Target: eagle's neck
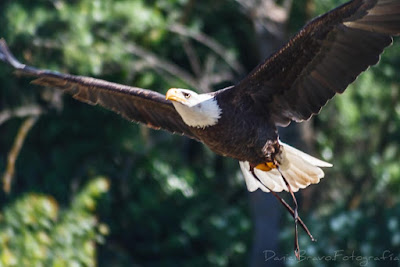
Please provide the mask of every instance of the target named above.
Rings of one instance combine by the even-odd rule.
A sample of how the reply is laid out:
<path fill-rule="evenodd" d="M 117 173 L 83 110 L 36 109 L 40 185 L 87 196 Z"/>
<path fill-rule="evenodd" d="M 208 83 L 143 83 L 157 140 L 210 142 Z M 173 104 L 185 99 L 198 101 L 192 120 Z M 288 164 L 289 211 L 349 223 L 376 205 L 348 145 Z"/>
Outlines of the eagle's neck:
<path fill-rule="evenodd" d="M 222 112 L 215 97 L 213 97 L 204 100 L 192 106 L 173 101 L 173 105 L 185 123 L 189 126 L 199 128 L 204 128 L 215 125 L 218 121 L 221 116 Z"/>

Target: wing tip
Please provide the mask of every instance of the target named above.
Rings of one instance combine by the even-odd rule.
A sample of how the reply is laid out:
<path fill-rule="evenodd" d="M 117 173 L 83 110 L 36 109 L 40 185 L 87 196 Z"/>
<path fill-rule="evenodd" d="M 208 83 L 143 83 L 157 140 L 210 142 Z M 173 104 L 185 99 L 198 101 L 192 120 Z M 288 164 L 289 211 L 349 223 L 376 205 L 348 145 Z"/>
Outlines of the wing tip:
<path fill-rule="evenodd" d="M 4 38 L 0 38 L 0 59 L 10 65 L 16 69 L 23 69 L 26 65 L 19 62 L 14 56 L 9 49 L 7 43 Z"/>

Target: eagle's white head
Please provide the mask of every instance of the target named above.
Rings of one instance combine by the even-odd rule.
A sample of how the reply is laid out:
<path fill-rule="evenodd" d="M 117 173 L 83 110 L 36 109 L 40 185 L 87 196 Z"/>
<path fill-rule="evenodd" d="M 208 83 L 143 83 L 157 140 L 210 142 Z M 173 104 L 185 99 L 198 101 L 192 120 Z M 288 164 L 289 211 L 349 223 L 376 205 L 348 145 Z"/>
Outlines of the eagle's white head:
<path fill-rule="evenodd" d="M 182 118 L 184 122 L 188 125 L 192 127 L 203 128 L 217 124 L 219 118 L 221 117 L 222 111 L 218 105 L 217 101 L 213 95 L 207 94 L 198 94 L 190 90 L 184 89 L 172 88 L 167 91 L 166 96 L 166 100 L 171 100 L 176 110 Z"/>

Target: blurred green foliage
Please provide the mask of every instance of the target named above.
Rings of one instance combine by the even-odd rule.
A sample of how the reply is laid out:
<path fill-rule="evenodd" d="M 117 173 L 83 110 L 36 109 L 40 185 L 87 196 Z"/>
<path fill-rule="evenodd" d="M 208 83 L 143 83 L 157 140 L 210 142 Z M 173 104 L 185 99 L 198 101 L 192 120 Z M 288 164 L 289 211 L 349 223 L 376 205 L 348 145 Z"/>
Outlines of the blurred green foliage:
<path fill-rule="evenodd" d="M 247 263 L 253 235 L 246 190 L 235 161 L 218 157 L 203 146 L 186 138 L 146 129 L 126 121 L 109 111 L 79 103 L 68 96 L 62 98 L 54 91 L 35 87 L 25 78 L 14 78 L 9 68 L 0 63 L 0 110 L 12 110 L 25 105 L 38 105 L 46 111 L 31 131 L 17 160 L 15 177 L 11 195 L 0 194 L 0 266 L 94 266 L 243 266 Z M 161 0 L 157 1 L 129 0 L 18 1 L 6 0 L 0 2 L 0 35 L 6 39 L 17 58 L 30 65 L 83 75 L 87 75 L 164 92 L 170 87 L 191 87 L 187 80 L 149 59 L 149 54 L 178 67 L 195 80 L 204 74 L 229 72 L 239 79 L 226 60 L 206 45 L 170 30 L 173 25 L 183 25 L 193 34 L 205 34 L 223 46 L 225 51 L 249 70 L 258 63 L 257 38 L 250 17 L 235 0 Z M 347 266 L 360 265 L 360 261 L 338 257 L 334 260 L 316 260 L 312 257 L 335 255 L 337 251 L 345 255 L 380 256 L 387 250 L 399 256 L 400 247 L 399 206 L 400 168 L 399 162 L 400 118 L 400 58 L 399 39 L 395 45 L 386 50 L 378 67 L 374 67 L 359 77 L 344 94 L 332 100 L 312 122 L 315 148 L 323 158 L 334 164 L 322 182 L 301 192 L 301 215 L 318 241 L 312 244 L 305 235 L 301 235 L 302 255 L 311 257 L 300 262 L 300 266 Z M 303 25 L 306 14 L 314 16 L 327 11 L 345 1 L 326 0 L 294 2 L 288 35 Z M 0 171 L 5 169 L 7 155 L 22 119 L 13 118 L 0 126 Z M 289 257 L 283 262 L 289 265 L 299 265 L 292 254 L 293 222 L 285 217 L 280 254 Z M 398 265 L 398 261 L 388 260 L 370 260 L 366 266 Z M 236 81 L 226 79 L 212 85 L 217 89 Z M 188 43 L 198 57 L 188 57 Z M 109 190 L 107 181 L 96 177 L 106 176 L 112 182 Z M 196 71 L 196 60 L 201 69 Z"/>
<path fill-rule="evenodd" d="M 0 266 L 53 266 L 57 267 L 68 266 L 96 266 L 96 244 L 104 243 L 104 237 L 108 232 L 108 227 L 104 224 L 99 223 L 94 214 L 98 198 L 109 190 L 109 182 L 104 178 L 94 178 L 89 184 L 85 185 L 79 193 L 73 197 L 70 207 L 61 207 L 52 196 L 33 193 L 26 194 L 5 208 L 0 214 Z"/>
<path fill-rule="evenodd" d="M 9 79 L 11 74 L 8 68 L 0 64 L 0 109 L 13 109 L 25 104 L 38 103 L 47 111 L 31 131 L 17 162 L 17 172 L 10 197 L 0 196 L 6 208 L 30 191 L 53 196 L 62 205 L 68 205 L 70 197 L 86 183 L 99 175 L 105 175 L 113 181 L 108 195 L 102 199 L 97 213 L 101 221 L 111 229 L 105 243 L 97 248 L 98 264 L 105 266 L 131 266 L 135 264 L 166 266 L 242 265 L 246 260 L 246 253 L 250 244 L 251 223 L 248 215 L 245 191 L 238 172 L 237 163 L 231 160 L 223 160 L 195 142 L 176 136 L 139 127 L 123 120 L 117 115 L 97 107 L 93 108 L 65 97 L 60 106 L 53 103 L 56 93 L 45 89 L 33 88 L 26 79 Z M 166 92 L 169 87 L 176 86 L 188 87 L 183 80 L 159 69 L 128 49 L 130 45 L 137 45 L 149 51 L 155 51 L 158 58 L 171 60 L 184 69 L 190 69 L 190 62 L 182 50 L 183 38 L 168 30 L 168 26 L 184 21 L 185 11 L 190 20 L 186 25 L 194 34 L 207 27 L 210 32 L 218 32 L 227 38 L 223 43 L 227 44 L 236 37 L 224 29 L 215 27 L 218 18 L 208 18 L 206 27 L 205 15 L 211 11 L 229 18 L 235 15 L 227 13 L 236 6 L 234 2 L 228 4 L 208 1 L 208 5 L 196 5 L 194 10 L 183 11 L 188 1 L 137 1 L 36 1 L 7 1 L 0 3 L 0 8 L 7 16 L 0 18 L 4 31 L 0 33 L 9 43 L 16 56 L 28 64 L 83 75 L 100 76 L 105 79 Z M 20 119 L 13 119 L 2 125 L 0 129 L 1 140 L 0 169 L 4 169 L 6 156 L 20 123 Z M 192 43 L 205 57 L 211 51 L 198 43 Z M 221 58 L 216 58 L 216 63 L 223 69 L 229 69 Z M 81 243 L 71 248 L 66 244 L 66 250 L 85 246 Z M 235 51 L 234 43 L 226 47 Z M 80 223 L 76 221 L 76 228 L 80 228 Z M 84 261 L 78 261 L 82 266 L 86 265 Z"/>

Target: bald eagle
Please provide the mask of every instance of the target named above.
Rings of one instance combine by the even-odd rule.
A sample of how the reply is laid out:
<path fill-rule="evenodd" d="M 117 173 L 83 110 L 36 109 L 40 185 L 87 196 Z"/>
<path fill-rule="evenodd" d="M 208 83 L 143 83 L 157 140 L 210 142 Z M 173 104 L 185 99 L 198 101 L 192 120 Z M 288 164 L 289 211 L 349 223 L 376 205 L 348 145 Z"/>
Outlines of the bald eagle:
<path fill-rule="evenodd" d="M 313 115 L 318 114 L 321 108 L 337 93 L 342 93 L 350 83 L 354 81 L 359 74 L 378 62 L 383 49 L 392 43 L 392 36 L 400 34 L 400 0 L 353 0 L 311 21 L 292 38 L 278 51 L 269 57 L 236 85 L 210 93 L 198 94 L 190 90 L 173 88 L 169 90 L 165 96 L 153 91 L 109 82 L 103 80 L 39 69 L 20 63 L 10 52 L 4 40 L 0 40 L 0 59 L 13 67 L 20 73 L 34 77 L 33 83 L 44 86 L 61 89 L 78 100 L 93 105 L 100 105 L 117 113 L 129 120 L 145 124 L 149 127 L 187 136 L 203 143 L 216 153 L 239 161 L 249 191 L 260 189 L 266 192 L 288 191 L 292 194 L 300 189 L 319 182 L 325 175 L 320 167 L 331 167 L 331 164 L 315 158 L 281 142 L 278 137 L 277 126 L 287 126 L 291 121 L 300 122 L 308 119 Z M 298 221 L 297 211 L 287 207 Z"/>

